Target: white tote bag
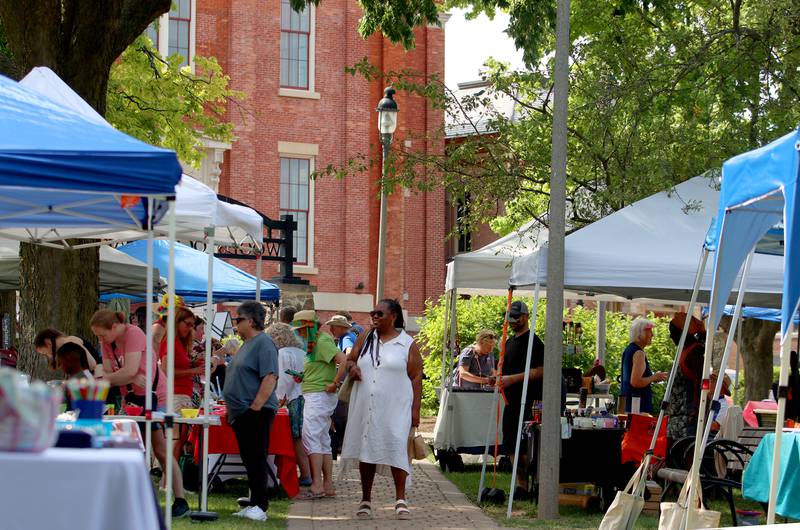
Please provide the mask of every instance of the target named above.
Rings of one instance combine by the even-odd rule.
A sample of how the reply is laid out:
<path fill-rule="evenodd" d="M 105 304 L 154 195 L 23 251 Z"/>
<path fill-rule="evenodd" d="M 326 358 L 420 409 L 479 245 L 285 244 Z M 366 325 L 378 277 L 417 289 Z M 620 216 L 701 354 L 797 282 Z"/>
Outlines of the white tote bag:
<path fill-rule="evenodd" d="M 599 527 L 599 530 L 632 530 L 644 506 L 643 490 L 644 484 L 644 466 L 641 464 L 624 489 L 617 492 L 614 500 L 607 510 Z"/>
<path fill-rule="evenodd" d="M 691 471 L 689 477 L 681 490 L 677 502 L 662 502 L 658 530 L 677 530 L 681 529 L 687 514 L 689 493 L 692 487 L 691 480 Z M 702 503 L 702 489 L 698 490 L 698 506 L 692 508 L 694 521 L 693 528 L 718 528 L 721 516 L 720 512 L 704 509 Z"/>

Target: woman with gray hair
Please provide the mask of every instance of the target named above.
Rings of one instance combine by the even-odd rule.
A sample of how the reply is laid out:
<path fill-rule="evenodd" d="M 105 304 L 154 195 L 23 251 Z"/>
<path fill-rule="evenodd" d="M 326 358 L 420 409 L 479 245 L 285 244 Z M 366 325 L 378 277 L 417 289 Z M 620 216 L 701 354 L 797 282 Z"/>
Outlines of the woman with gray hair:
<path fill-rule="evenodd" d="M 622 359 L 620 399 L 626 413 L 652 413 L 653 409 L 651 383 L 665 381 L 669 375 L 665 372 L 653 372 L 646 357 L 644 348 L 650 345 L 652 341 L 655 324 L 651 321 L 642 317 L 638 317 L 631 323 L 630 334 L 630 343 L 622 353 Z"/>
<path fill-rule="evenodd" d="M 268 328 L 267 332 L 273 340 L 278 350 L 278 360 L 279 370 L 276 394 L 280 405 L 285 406 L 289 413 L 291 429 L 296 460 L 300 470 L 300 485 L 306 487 L 311 485 L 311 478 L 308 458 L 304 450 L 302 442 L 302 434 L 304 399 L 301 388 L 304 372 L 304 365 L 306 354 L 302 342 L 287 323 L 275 323 Z"/>

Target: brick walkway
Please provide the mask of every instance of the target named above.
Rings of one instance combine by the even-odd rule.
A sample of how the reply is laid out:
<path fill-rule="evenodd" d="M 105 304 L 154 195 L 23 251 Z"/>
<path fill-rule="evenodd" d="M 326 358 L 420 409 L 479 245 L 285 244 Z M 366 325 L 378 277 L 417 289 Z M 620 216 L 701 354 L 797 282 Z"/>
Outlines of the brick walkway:
<path fill-rule="evenodd" d="M 290 506 L 288 530 L 336 529 L 408 529 L 417 528 L 466 529 L 490 529 L 500 527 L 497 523 L 487 516 L 441 474 L 437 466 L 426 461 L 413 464 L 413 485 L 407 493 L 411 514 L 411 520 L 403 521 L 396 520 L 394 516 L 394 489 L 391 479 L 380 475 L 376 476 L 372 495 L 374 519 L 365 521 L 359 520 L 354 515 L 360 500 L 360 482 L 357 470 L 352 471 L 343 477 L 339 477 L 337 463 L 334 463 L 337 493 L 337 497 L 311 501 L 297 501 Z"/>

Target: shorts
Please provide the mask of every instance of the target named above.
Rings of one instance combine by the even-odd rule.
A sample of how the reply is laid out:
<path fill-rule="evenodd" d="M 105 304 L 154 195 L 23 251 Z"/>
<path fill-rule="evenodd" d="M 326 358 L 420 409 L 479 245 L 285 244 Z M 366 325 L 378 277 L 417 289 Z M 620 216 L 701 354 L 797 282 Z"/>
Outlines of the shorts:
<path fill-rule="evenodd" d="M 302 437 L 303 415 L 305 399 L 301 394 L 300 396 L 286 404 L 290 419 L 291 434 L 293 439 L 298 439 Z"/>
<path fill-rule="evenodd" d="M 331 418 L 338 402 L 337 394 L 321 391 L 304 394 L 305 401 L 303 414 L 302 437 L 303 445 L 307 454 L 319 454 L 328 455 L 332 454 L 330 434 Z"/>
<path fill-rule="evenodd" d="M 504 453 L 509 456 L 513 455 L 516 447 L 517 431 L 520 410 L 519 406 L 510 405 L 505 407 L 503 414 L 502 424 L 503 440 Z M 526 405 L 523 422 L 530 421 L 532 418 L 531 408 Z M 521 434 L 523 441 L 527 439 L 527 435 Z M 521 445 L 521 452 L 525 454 L 523 449 L 525 445 Z"/>

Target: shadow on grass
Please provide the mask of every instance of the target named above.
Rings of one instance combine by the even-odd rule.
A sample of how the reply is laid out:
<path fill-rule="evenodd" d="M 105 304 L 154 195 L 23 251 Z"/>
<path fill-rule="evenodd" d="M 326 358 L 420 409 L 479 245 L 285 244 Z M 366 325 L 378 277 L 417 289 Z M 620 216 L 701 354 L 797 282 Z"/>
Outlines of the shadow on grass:
<path fill-rule="evenodd" d="M 537 519 L 537 504 L 531 501 L 514 501 L 511 519 L 506 519 L 507 502 L 503 505 L 482 504 L 481 509 L 501 525 L 507 527 L 530 528 L 593 529 L 598 528 L 604 514 L 597 510 L 587 510 L 571 506 L 560 506 L 560 517 L 553 521 L 541 521 Z M 466 465 L 465 471 L 460 473 L 446 472 L 445 476 L 459 488 L 474 503 L 477 498 L 481 466 L 477 464 Z M 732 522 L 728 505 L 724 500 L 710 500 L 710 508 L 721 512 L 721 526 L 731 526 Z M 657 516 L 641 515 L 636 524 L 636 529 L 658 529 L 658 520 Z M 511 472 L 497 472 L 496 486 L 508 495 L 511 478 Z M 740 509 L 762 510 L 758 503 L 743 499 L 740 491 L 736 491 L 735 506 Z M 485 487 L 492 487 L 493 479 L 491 466 L 487 466 Z"/>
<path fill-rule="evenodd" d="M 256 528 L 283 529 L 287 527 L 289 506 L 290 502 L 282 489 L 274 489 L 270 491 L 270 505 L 268 511 L 268 520 L 264 522 L 252 521 L 235 517 L 231 514 L 241 509 L 237 503 L 237 498 L 249 495 L 246 480 L 227 480 L 220 489 L 209 493 L 208 500 L 208 510 L 219 514 L 219 520 L 212 522 L 194 522 L 187 516 L 173 521 L 172 529 L 198 529 L 204 526 L 216 530 L 230 530 L 244 528 Z M 187 492 L 187 500 L 192 510 L 198 510 L 198 493 Z M 164 492 L 159 492 L 159 499 L 163 510 L 164 502 Z"/>

